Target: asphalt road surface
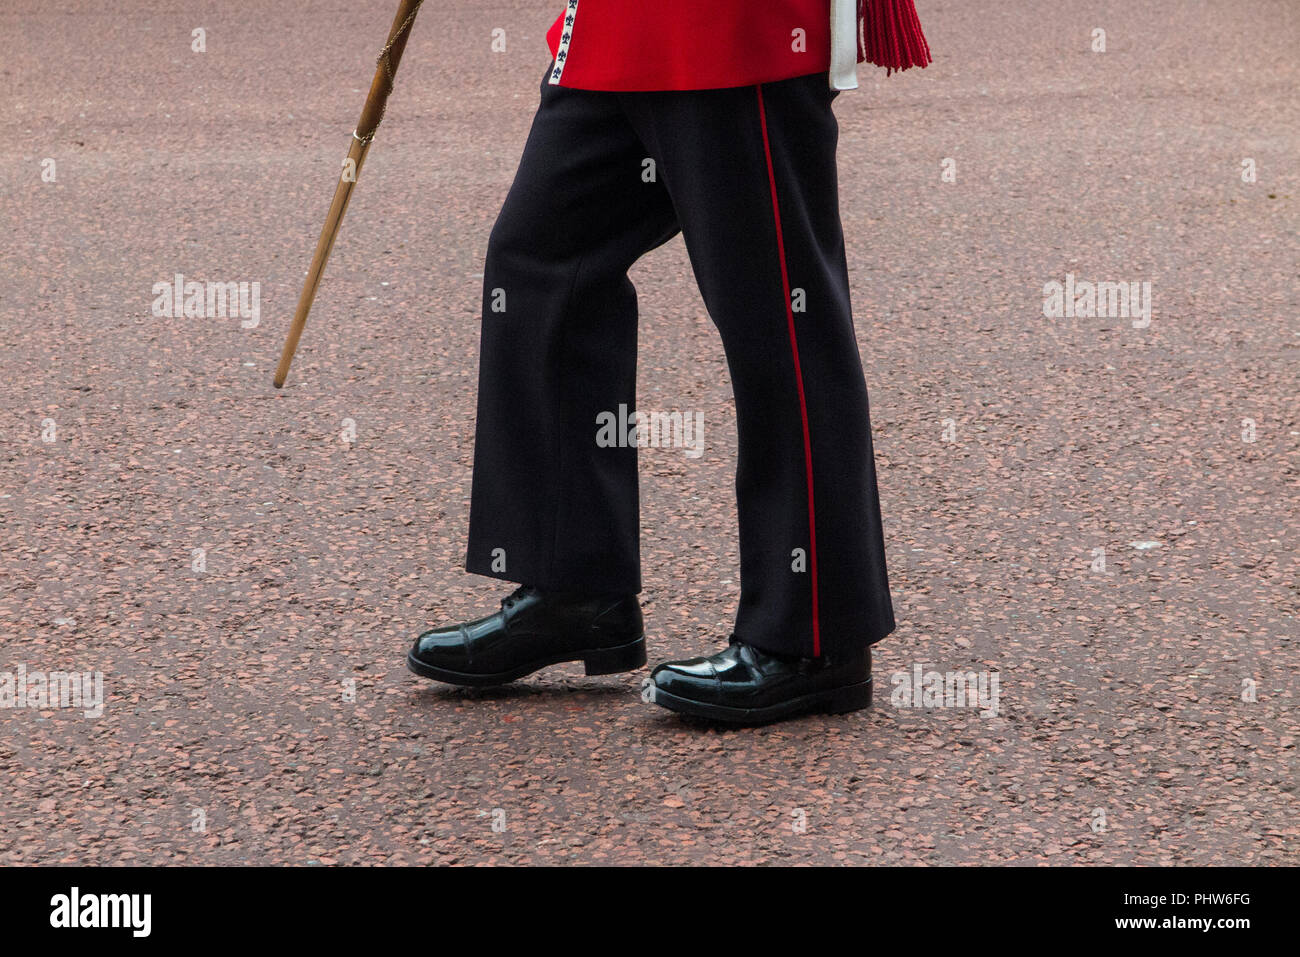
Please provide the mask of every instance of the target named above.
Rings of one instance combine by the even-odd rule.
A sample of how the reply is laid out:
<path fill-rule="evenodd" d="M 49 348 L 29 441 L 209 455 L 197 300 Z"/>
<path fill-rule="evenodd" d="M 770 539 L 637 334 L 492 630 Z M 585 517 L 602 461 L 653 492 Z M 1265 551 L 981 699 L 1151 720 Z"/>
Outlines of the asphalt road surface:
<path fill-rule="evenodd" d="M 898 630 L 877 648 L 874 709 L 741 731 L 687 721 L 639 700 L 641 672 L 596 679 L 566 665 L 489 693 L 451 689 L 409 675 L 403 655 L 417 630 L 491 609 L 509 588 L 462 572 L 472 456 L 481 273 L 488 233 L 513 176 L 536 101 L 557 0 L 440 3 L 420 16 L 285 390 L 272 389 L 271 375 L 395 2 L 171 4 L 8 1 L 0 22 L 0 706 L 0 863 L 1171 863 L 1297 864 L 1300 446 L 1297 197 L 1300 186 L 1300 10 L 1290 0 L 918 2 L 936 62 L 898 76 L 864 69 L 862 89 L 839 96 L 841 189 L 859 340 L 869 386 Z M 734 414 L 724 359 L 678 238 L 634 268 L 641 306 L 639 398 L 645 408 L 703 414 L 704 454 L 649 447 L 641 452 L 646 613 L 653 661 L 714 650 L 725 641 L 738 593 Z M 245 314 L 157 316 L 155 283 L 250 283 Z M 1045 316 L 1052 282 L 1136 283 L 1135 315 Z M 102 679 L 103 708 L 42 705 L 32 682 L 57 672 Z M 916 673 L 974 673 L 985 701 L 912 696 Z"/>

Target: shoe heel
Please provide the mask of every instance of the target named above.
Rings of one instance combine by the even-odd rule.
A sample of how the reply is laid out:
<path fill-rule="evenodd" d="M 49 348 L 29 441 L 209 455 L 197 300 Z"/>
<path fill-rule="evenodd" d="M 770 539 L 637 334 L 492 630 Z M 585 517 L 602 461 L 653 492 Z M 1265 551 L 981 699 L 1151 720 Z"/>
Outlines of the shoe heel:
<path fill-rule="evenodd" d="M 872 704 L 872 681 L 869 677 L 867 681 L 835 689 L 827 700 L 826 713 L 839 714 L 870 708 Z"/>
<path fill-rule="evenodd" d="M 636 640 L 627 644 L 604 649 L 591 650 L 584 653 L 583 660 L 586 676 L 595 676 L 619 673 L 634 670 L 646 664 L 647 656 L 644 635 Z"/>

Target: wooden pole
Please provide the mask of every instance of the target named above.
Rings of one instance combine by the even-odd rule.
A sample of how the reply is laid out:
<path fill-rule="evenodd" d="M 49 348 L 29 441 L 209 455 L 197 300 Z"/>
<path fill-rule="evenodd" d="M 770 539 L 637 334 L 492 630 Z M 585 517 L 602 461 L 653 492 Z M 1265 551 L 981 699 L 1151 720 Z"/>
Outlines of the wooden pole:
<path fill-rule="evenodd" d="M 394 77 L 408 38 L 411 26 L 423 0 L 402 0 L 393 22 L 387 42 L 378 60 L 375 74 L 348 152 L 325 223 L 320 234 L 295 313 L 274 378 L 276 389 L 283 386 L 350 199 L 371 142 L 383 117 L 387 100 L 393 89 Z"/>

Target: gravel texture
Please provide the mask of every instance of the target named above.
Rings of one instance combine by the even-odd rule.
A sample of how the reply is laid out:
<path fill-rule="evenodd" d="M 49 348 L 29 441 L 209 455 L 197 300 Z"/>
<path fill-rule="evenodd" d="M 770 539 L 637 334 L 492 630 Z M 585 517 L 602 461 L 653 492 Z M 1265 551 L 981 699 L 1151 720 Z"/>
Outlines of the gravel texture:
<path fill-rule="evenodd" d="M 839 97 L 842 201 L 859 334 L 871 397 L 898 630 L 878 648 L 875 709 L 737 732 L 683 720 L 639 700 L 640 673 L 597 679 L 564 665 L 494 692 L 458 691 L 410 676 L 402 659 L 417 630 L 491 609 L 507 589 L 461 571 L 470 485 L 481 273 L 485 244 L 529 129 L 556 0 L 456 1 L 421 14 L 285 390 L 270 378 L 395 3 L 178 3 L 11 0 L 0 14 L 0 332 L 0 672 L 102 672 L 105 704 L 98 719 L 71 708 L 0 708 L 0 863 L 440 863 L 1297 864 L 1297 541 L 1300 534 L 1300 324 L 1297 315 L 1300 11 L 1286 0 L 919 2 L 936 63 L 895 77 L 864 71 L 862 89 Z M 639 393 L 646 408 L 703 411 L 705 455 L 646 448 L 642 453 L 643 555 L 652 661 L 713 650 L 725 639 L 738 593 L 733 414 L 724 358 L 677 239 L 636 266 L 642 318 Z M 178 274 L 203 282 L 260 282 L 260 320 L 155 317 L 153 286 Z M 1151 282 L 1152 319 L 1043 317 L 1044 283 L 1080 280 Z M 893 681 L 916 668 L 997 675 L 998 708 L 895 706 Z"/>

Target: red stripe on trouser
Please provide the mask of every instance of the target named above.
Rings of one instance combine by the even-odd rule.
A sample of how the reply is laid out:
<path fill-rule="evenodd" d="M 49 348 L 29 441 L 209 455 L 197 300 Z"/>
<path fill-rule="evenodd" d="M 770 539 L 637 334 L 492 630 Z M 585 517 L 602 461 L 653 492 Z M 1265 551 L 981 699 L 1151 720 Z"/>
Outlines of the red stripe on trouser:
<path fill-rule="evenodd" d="M 787 265 L 779 209 L 779 205 L 761 85 L 756 87 L 760 122 L 770 189 L 782 283 L 785 300 L 785 308 L 802 423 L 809 518 L 809 567 L 811 578 L 813 645 L 814 657 L 820 657 L 820 636 L 818 602 L 818 582 L 812 459 L 808 415 L 794 323 Z"/>

